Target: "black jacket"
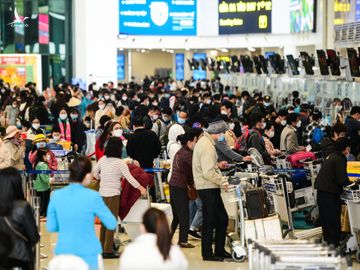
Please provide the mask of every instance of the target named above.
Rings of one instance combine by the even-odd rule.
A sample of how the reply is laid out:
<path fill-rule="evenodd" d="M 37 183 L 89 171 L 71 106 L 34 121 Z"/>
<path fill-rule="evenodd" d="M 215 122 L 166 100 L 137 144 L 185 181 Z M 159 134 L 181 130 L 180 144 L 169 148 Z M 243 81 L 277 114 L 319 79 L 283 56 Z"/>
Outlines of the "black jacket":
<path fill-rule="evenodd" d="M 326 158 L 322 164 L 321 168 L 315 181 L 315 189 L 324 192 L 335 194 L 340 196 L 343 191 L 344 186 L 350 183 L 347 173 L 347 160 L 345 156 L 339 151 L 335 151 Z"/>
<path fill-rule="evenodd" d="M 254 129 L 249 136 L 248 141 L 248 148 L 254 147 L 253 148 L 257 149 L 262 156 L 263 160 L 265 164 L 271 164 L 271 157 L 269 153 L 267 151 L 265 147 L 265 143 L 264 140 L 260 134 L 261 134 L 259 130 Z"/>
<path fill-rule="evenodd" d="M 360 133 L 359 135 L 360 129 L 360 122 L 350 116 L 348 116 L 345 122 L 345 124 L 347 128 L 347 134 L 350 138 L 351 144 L 351 154 L 352 154 L 356 157 L 360 152 Z"/>
<path fill-rule="evenodd" d="M 328 157 L 329 155 L 336 151 L 336 142 L 329 137 L 325 137 L 321 142 L 320 146 L 322 155 L 323 159 L 324 158 Z"/>
<path fill-rule="evenodd" d="M 72 142 L 75 146 L 76 143 L 78 146 L 78 152 L 81 152 L 83 148 L 86 143 L 85 125 L 84 124 L 82 121 L 78 121 L 74 122 L 70 120 L 71 132 L 71 138 Z"/>
<path fill-rule="evenodd" d="M 10 236 L 12 244 L 12 249 L 8 257 L 11 259 L 14 259 L 26 262 L 32 262 L 34 259 L 34 254 L 32 250 L 33 246 L 38 242 L 40 238 L 37 227 L 35 221 L 32 208 L 26 201 L 16 201 L 13 205 L 10 215 L 5 218 L 10 222 L 10 227 L 3 216 L 0 216 L 0 232 Z M 22 238 L 24 236 L 26 240 Z"/>
<path fill-rule="evenodd" d="M 133 159 L 137 160 L 140 164 L 142 168 L 153 168 L 153 160 L 160 154 L 161 148 L 161 144 L 156 134 L 153 131 L 142 128 L 136 130 L 129 138 L 126 146 L 127 154 Z"/>

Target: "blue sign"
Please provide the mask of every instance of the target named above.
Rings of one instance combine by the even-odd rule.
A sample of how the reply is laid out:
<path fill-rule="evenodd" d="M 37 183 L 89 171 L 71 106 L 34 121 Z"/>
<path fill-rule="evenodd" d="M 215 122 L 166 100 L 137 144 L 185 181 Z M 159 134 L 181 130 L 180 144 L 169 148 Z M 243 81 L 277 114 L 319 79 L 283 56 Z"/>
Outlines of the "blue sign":
<path fill-rule="evenodd" d="M 175 61 L 176 72 L 175 77 L 176 80 L 184 80 L 184 54 L 182 53 L 177 53 L 175 57 L 176 58 Z"/>
<path fill-rule="evenodd" d="M 193 71 L 193 78 L 196 80 L 202 80 L 206 79 L 206 70 L 203 70 L 201 66 L 202 65 L 199 65 L 199 69 Z M 206 60 L 206 53 L 194 53 L 193 56 L 194 59 L 200 61 L 200 59 Z"/>
<path fill-rule="evenodd" d="M 80 89 L 86 90 L 86 81 L 84 79 L 78 78 L 72 78 L 71 83 L 73 85 L 77 85 L 81 88 Z"/>
<path fill-rule="evenodd" d="M 118 53 L 117 58 L 117 77 L 118 81 L 122 81 L 125 80 L 125 58 L 124 54 Z"/>
<path fill-rule="evenodd" d="M 356 0 L 356 9 L 355 20 L 356 22 L 360 21 L 360 0 Z"/>
<path fill-rule="evenodd" d="M 196 35 L 196 12 L 197 0 L 127 0 L 119 0 L 119 30 L 120 34 L 133 35 Z"/>

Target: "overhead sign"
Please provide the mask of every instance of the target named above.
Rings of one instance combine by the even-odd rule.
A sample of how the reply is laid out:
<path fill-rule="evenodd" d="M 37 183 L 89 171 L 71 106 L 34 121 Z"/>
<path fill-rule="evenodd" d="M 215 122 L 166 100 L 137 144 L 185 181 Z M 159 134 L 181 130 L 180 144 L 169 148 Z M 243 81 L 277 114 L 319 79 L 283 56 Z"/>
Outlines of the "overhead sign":
<path fill-rule="evenodd" d="M 120 15 L 119 24 L 120 34 L 135 35 L 196 35 L 196 12 L 197 0 L 119 0 Z"/>
<path fill-rule="evenodd" d="M 219 0 L 218 10 L 219 12 L 219 35 L 230 34 L 260 33 L 271 33 L 271 24 L 272 0 L 246 0 L 242 1 L 236 0 Z"/>

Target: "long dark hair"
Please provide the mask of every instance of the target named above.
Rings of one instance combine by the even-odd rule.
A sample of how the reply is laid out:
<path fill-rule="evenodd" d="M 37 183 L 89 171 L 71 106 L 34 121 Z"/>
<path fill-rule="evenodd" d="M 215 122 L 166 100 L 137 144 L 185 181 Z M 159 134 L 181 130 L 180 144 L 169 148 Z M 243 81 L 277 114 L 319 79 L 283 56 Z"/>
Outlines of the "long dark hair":
<path fill-rule="evenodd" d="M 22 187 L 22 179 L 20 174 L 17 169 L 12 167 L 8 167 L 0 170 L 0 216 L 6 216 L 10 214 L 12 207 L 14 201 L 19 200 L 25 200 L 24 193 Z"/>
<path fill-rule="evenodd" d="M 171 235 L 168 222 L 165 213 L 155 208 L 149 208 L 145 213 L 143 217 L 143 223 L 147 232 L 149 233 L 153 233 L 157 235 L 157 245 L 161 254 L 162 254 L 164 261 L 168 260 L 171 247 Z"/>
<path fill-rule="evenodd" d="M 36 163 L 34 167 L 36 167 L 39 162 L 43 162 L 43 160 L 44 162 L 43 157 L 46 156 L 47 152 L 47 150 L 37 149 L 36 158 Z"/>
<path fill-rule="evenodd" d="M 100 135 L 99 140 L 99 144 L 100 150 L 103 150 L 104 149 L 104 145 L 109 136 L 110 132 L 110 128 L 112 125 L 112 121 L 109 121 L 105 126 L 102 134 Z"/>
<path fill-rule="evenodd" d="M 81 183 L 85 177 L 88 173 L 91 173 L 92 169 L 92 165 L 90 159 L 86 157 L 79 157 L 72 162 L 69 167 L 70 175 L 70 181 L 73 182 Z"/>

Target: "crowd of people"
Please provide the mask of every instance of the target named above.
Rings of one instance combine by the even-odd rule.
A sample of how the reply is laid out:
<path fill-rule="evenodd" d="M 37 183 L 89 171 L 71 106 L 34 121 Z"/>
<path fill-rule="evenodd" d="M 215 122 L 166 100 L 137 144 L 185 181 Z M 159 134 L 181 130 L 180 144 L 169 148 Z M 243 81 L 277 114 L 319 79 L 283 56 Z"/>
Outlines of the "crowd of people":
<path fill-rule="evenodd" d="M 231 163 L 254 161 L 254 156 L 248 154 L 249 149 L 254 149 L 265 165 L 273 165 L 278 156 L 312 150 L 324 159 L 341 160 L 360 160 L 360 106 L 352 106 L 349 111 L 345 105 L 346 100 L 335 99 L 330 107 L 332 119 L 300 98 L 297 90 L 288 98 L 285 104 L 275 104 L 270 95 L 263 95 L 261 91 L 230 91 L 230 87 L 224 87 L 218 79 L 216 85 L 208 81 L 189 81 L 181 85 L 174 81 L 145 78 L 141 85 L 132 82 L 115 85 L 111 82 L 99 86 L 95 83 L 90 84 L 88 90 L 80 89 L 78 85 L 62 84 L 39 93 L 34 83 L 28 83 L 25 88 L 11 87 L 6 82 L 0 81 L 1 134 L 0 155 L 0 237 L 5 239 L 9 235 L 13 235 L 6 241 L 14 243 L 10 253 L 0 255 L 5 264 L 30 269 L 33 256 L 31 248 L 39 239 L 34 221 L 31 217 L 31 209 L 21 191 L 21 180 L 18 170 L 35 170 L 40 171 L 57 170 L 59 165 L 52 149 L 67 149 L 79 156 L 70 166 L 70 185 L 50 195 L 51 185 L 54 175 L 38 172 L 34 178 L 34 188 L 41 199 L 41 214 L 49 232 L 59 232 L 55 255 L 72 254 L 80 257 L 93 269 L 98 269 L 102 259 L 118 258 L 119 254 L 113 249 L 113 240 L 122 189 L 120 179 L 124 178 L 139 195 L 146 195 L 146 185 L 132 175 L 132 166 L 143 169 L 153 168 L 155 159 L 159 157 L 170 158 L 171 166 L 167 179 L 170 187 L 170 200 L 174 219 L 169 227 L 163 212 L 151 208 L 144 216 L 144 234 L 128 247 L 122 255 L 120 269 L 146 269 L 146 261 L 137 260 L 140 249 L 153 262 L 159 265 L 158 269 L 168 269 L 163 265 L 172 265 L 173 269 L 186 269 L 187 263 L 178 247 L 170 244 L 179 225 L 179 235 L 178 246 L 182 248 L 194 248 L 188 241 L 188 236 L 201 241 L 201 255 L 204 260 L 219 261 L 232 257 L 225 249 L 225 238 L 228 225 L 228 217 L 220 195 L 220 188 L 227 189 L 228 182 L 221 172 Z M 321 207 L 325 207 L 328 193 L 338 193 L 338 189 L 329 187 L 318 181 L 317 187 L 320 191 Z M 101 221 L 100 242 L 96 236 L 93 224 L 96 215 Z M 95 180 L 100 182 L 98 192 L 83 187 L 89 185 Z M 331 155 L 339 151 L 343 154 L 337 159 Z M 91 158 L 96 160 L 96 165 L 92 166 Z M 342 138 L 348 138 L 348 143 L 344 143 Z M 73 227 L 73 220 L 77 220 L 77 225 Z M 211 247 L 214 238 L 215 250 Z M 16 245 L 22 241 L 22 246 Z"/>

